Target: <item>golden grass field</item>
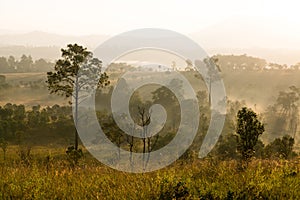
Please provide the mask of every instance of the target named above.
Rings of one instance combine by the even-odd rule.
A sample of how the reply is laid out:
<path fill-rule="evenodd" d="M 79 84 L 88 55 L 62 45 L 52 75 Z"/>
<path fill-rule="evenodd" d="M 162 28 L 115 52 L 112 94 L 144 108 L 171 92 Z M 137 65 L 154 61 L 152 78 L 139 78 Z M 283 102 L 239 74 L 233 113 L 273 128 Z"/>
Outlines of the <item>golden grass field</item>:
<path fill-rule="evenodd" d="M 30 162 L 26 164 L 21 162 L 16 155 L 17 146 L 11 146 L 9 154 L 5 162 L 1 156 L 0 167 L 0 199 L 112 199 L 206 199 L 299 199 L 300 195 L 300 158 L 288 161 L 282 160 L 262 160 L 254 159 L 245 170 L 238 169 L 238 162 L 233 160 L 225 161 L 221 161 L 211 158 L 207 158 L 203 160 L 196 158 L 189 160 L 179 160 L 166 168 L 153 172 L 141 174 L 135 174 L 120 172 L 112 169 L 103 165 L 86 153 L 84 157 L 76 167 L 71 167 L 63 153 L 63 149 L 39 147 L 35 147 Z"/>

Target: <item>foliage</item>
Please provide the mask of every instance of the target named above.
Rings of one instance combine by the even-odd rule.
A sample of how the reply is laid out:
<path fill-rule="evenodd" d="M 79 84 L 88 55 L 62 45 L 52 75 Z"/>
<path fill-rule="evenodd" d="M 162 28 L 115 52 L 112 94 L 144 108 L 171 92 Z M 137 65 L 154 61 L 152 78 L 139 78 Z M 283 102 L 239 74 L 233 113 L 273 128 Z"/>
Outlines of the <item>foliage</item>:
<path fill-rule="evenodd" d="M 183 88 L 182 81 L 178 79 L 172 79 L 167 87 L 166 86 L 162 86 L 152 92 L 152 98 L 153 104 L 159 104 L 163 106 L 166 111 L 167 116 L 167 120 L 165 126 L 169 128 L 170 128 L 174 133 L 180 122 L 180 112 L 178 112 L 180 109 L 179 102 L 176 96 L 175 95 L 169 88 L 171 88 L 175 89 L 178 93 L 178 95 L 183 96 L 183 92 L 184 92 Z"/>
<path fill-rule="evenodd" d="M 237 137 L 237 142 L 238 144 L 237 149 L 240 153 L 241 155 L 243 160 L 248 161 L 253 156 L 255 152 L 254 148 L 258 140 L 258 138 L 264 131 L 264 126 L 257 118 L 257 114 L 250 109 L 243 107 L 242 109 L 238 111 L 237 118 L 237 125 L 236 129 Z"/>
<path fill-rule="evenodd" d="M 25 106 L 23 105 L 19 105 L 8 103 L 2 107 L 0 105 L 0 131 L 1 137 L 2 137 L 7 140 L 12 139 L 14 138 L 16 131 L 20 130 L 24 130 L 26 128 L 26 124 L 25 117 L 26 119 L 25 110 Z"/>
<path fill-rule="evenodd" d="M 241 109 L 245 106 L 245 102 L 243 101 L 235 101 L 227 100 L 227 110 L 225 122 L 222 132 L 221 136 L 213 153 L 220 159 L 236 159 L 238 158 L 237 145 L 237 141 L 234 134 L 236 127 L 236 115 L 240 109 Z"/>
<path fill-rule="evenodd" d="M 281 157 L 285 159 L 287 159 L 292 156 L 295 155 L 295 152 L 293 152 L 294 138 L 291 137 L 287 135 L 281 138 L 277 138 L 271 143 L 267 145 L 265 149 L 266 155 L 266 157 L 270 158 L 273 157 Z"/>
<path fill-rule="evenodd" d="M 102 85 L 109 85 L 108 77 L 105 72 L 101 74 L 102 63 L 98 58 L 93 58 L 93 54 L 85 48 L 76 44 L 69 44 L 66 49 L 61 49 L 62 53 L 62 58 L 57 61 L 54 68 L 55 72 L 47 72 L 47 79 L 48 87 L 51 93 L 56 93 L 63 96 L 68 97 L 72 96 L 73 92 L 74 84 L 77 91 L 78 90 L 83 88 L 81 87 L 86 87 L 88 79 L 93 79 L 89 76 L 95 75 L 99 75 L 100 79 L 99 84 Z M 78 72 L 81 67 L 84 67 L 83 72 L 89 71 L 88 77 L 83 80 L 78 80 L 79 76 Z M 84 74 L 80 76 L 83 78 L 83 76 L 88 74 Z"/>
<path fill-rule="evenodd" d="M 161 185 L 161 192 L 159 198 L 160 199 L 162 200 L 167 199 L 186 199 L 190 197 L 189 190 L 184 181 L 180 181 L 176 183 L 175 181 L 170 182 L 167 180 L 163 180 L 162 184 Z"/>
<path fill-rule="evenodd" d="M 226 137 L 221 137 L 218 143 L 216 148 L 216 152 L 215 153 L 218 158 L 223 160 L 228 159 L 236 159 L 238 158 L 237 147 L 237 142 L 235 137 L 233 136 L 235 135 L 231 135 Z"/>
<path fill-rule="evenodd" d="M 85 48 L 79 45 L 75 44 L 69 44 L 66 49 L 61 49 L 62 53 L 62 58 L 57 61 L 54 68 L 55 72 L 47 72 L 47 82 L 50 93 L 53 93 L 67 97 L 73 96 L 74 100 L 75 112 L 75 126 L 77 123 L 78 119 L 78 113 L 77 113 L 79 102 L 79 90 L 88 90 L 95 89 L 99 86 L 105 86 L 109 84 L 108 77 L 105 73 L 101 73 L 102 62 L 97 58 L 93 58 L 93 54 Z M 78 151 L 78 134 L 75 128 L 74 146 L 75 150 Z M 81 68 L 81 74 L 78 73 Z M 98 83 L 94 82 L 99 79 Z"/>
<path fill-rule="evenodd" d="M 28 138 L 29 141 L 25 142 L 33 142 L 34 138 L 29 137 L 30 134 L 35 133 L 34 135 L 40 136 L 38 141 L 41 146 L 43 144 L 41 140 L 45 137 L 47 132 L 51 132 L 54 137 L 63 134 L 67 137 L 71 126 L 74 131 L 74 124 L 72 119 L 71 110 L 71 106 L 63 106 L 55 105 L 51 107 L 48 106 L 42 109 L 39 105 L 34 106 L 30 109 L 25 110 L 25 106 L 8 103 L 2 107 L 0 105 L 0 137 L 9 142 L 13 144 L 20 144 L 18 134 L 21 130 L 23 132 L 22 137 Z"/>
<path fill-rule="evenodd" d="M 78 164 L 78 160 L 83 157 L 83 154 L 82 149 L 74 149 L 76 148 L 72 145 L 73 146 L 69 146 L 66 151 L 66 153 L 68 157 L 69 163 L 70 161 L 71 166 L 76 166 Z"/>

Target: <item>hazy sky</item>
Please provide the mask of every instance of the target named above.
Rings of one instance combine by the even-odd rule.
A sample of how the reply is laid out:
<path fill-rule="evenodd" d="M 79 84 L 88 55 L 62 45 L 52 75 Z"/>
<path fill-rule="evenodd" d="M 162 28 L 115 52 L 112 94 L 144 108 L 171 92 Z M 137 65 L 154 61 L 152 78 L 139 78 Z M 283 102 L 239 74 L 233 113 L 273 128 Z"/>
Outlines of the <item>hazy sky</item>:
<path fill-rule="evenodd" d="M 44 31 L 53 33 L 73 35 L 106 34 L 115 34 L 132 29 L 150 27 L 171 29 L 185 34 L 200 31 L 205 28 L 234 18 L 255 17 L 256 23 L 261 23 L 259 18 L 265 18 L 272 22 L 268 25 L 285 35 L 293 34 L 295 35 L 300 33 L 300 15 L 298 1 L 287 0 L 283 1 L 269 0 L 208 0 L 204 1 L 198 0 L 107 0 L 27 0 L 23 1 L 19 0 L 0 0 L 0 29 L 5 30 L 28 31 Z M 279 27 L 277 22 L 281 22 Z"/>

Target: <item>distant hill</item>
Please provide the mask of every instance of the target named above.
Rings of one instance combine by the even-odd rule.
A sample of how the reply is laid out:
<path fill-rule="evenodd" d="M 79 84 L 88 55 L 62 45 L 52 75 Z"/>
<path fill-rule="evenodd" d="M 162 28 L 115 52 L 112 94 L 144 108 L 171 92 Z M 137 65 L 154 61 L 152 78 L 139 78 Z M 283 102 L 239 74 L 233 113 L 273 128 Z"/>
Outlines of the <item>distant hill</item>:
<path fill-rule="evenodd" d="M 24 46 L 29 47 L 52 46 L 56 46 L 61 47 L 65 46 L 70 43 L 78 43 L 82 45 L 86 46 L 90 48 L 94 48 L 105 40 L 109 38 L 109 36 L 105 35 L 97 35 L 77 36 L 73 36 L 61 35 L 43 32 L 38 31 L 34 31 L 32 32 L 20 34 L 4 34 L 0 35 L 0 46 Z"/>
<path fill-rule="evenodd" d="M 250 21 L 246 24 L 244 20 L 235 19 L 235 20 L 224 21 L 223 23 L 212 26 L 195 33 L 187 35 L 202 46 L 209 55 L 222 54 L 245 54 L 266 59 L 267 62 L 274 62 L 274 63 L 291 65 L 300 62 L 300 41 L 298 36 L 291 35 L 290 37 L 284 38 L 279 34 L 273 34 L 271 39 L 276 43 L 272 42 L 268 39 L 270 32 L 275 33 L 280 32 L 277 30 L 271 30 L 268 26 L 261 23 L 261 25 L 257 25 Z M 16 31 L 2 30 L 0 28 L 0 56 L 7 56 L 12 55 L 18 58 L 23 54 L 30 55 L 35 59 L 44 58 L 52 60 L 58 58 L 60 54 L 60 49 L 70 43 L 77 43 L 82 45 L 93 51 L 97 46 L 110 37 L 109 35 L 91 35 L 79 36 L 61 35 L 38 31 L 24 33 Z M 257 30 L 257 34 L 252 34 L 252 30 Z"/>
<path fill-rule="evenodd" d="M 91 51 L 105 40 L 109 38 L 109 36 L 103 35 L 76 36 L 69 36 L 54 34 L 43 32 L 36 31 L 27 33 L 17 33 L 6 31 L 0 31 L 0 56 L 7 57 L 11 55 L 19 59 L 23 54 L 30 55 L 35 59 L 43 58 L 47 59 L 52 60 L 59 58 L 60 54 L 60 49 L 68 44 L 73 43 L 77 43 L 86 47 Z"/>
<path fill-rule="evenodd" d="M 24 54 L 25 55 L 31 55 L 34 60 L 41 59 L 39 58 L 44 58 L 48 60 L 54 60 L 60 57 L 61 52 L 60 51 L 61 48 L 58 46 L 46 46 L 34 47 L 16 46 L 0 46 L 0 56 L 9 57 L 9 56 L 13 56 L 18 59 Z"/>

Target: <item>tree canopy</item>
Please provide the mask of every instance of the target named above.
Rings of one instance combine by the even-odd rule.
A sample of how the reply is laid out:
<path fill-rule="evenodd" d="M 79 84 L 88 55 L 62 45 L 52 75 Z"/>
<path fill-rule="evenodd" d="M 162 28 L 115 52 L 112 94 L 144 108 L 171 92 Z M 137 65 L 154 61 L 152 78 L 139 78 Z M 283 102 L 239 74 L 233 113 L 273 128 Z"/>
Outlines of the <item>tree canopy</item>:
<path fill-rule="evenodd" d="M 237 118 L 237 125 L 236 130 L 237 136 L 238 146 L 237 150 L 239 151 L 241 155 L 243 160 L 248 160 L 253 156 L 255 152 L 254 148 L 258 140 L 258 138 L 264 131 L 264 125 L 259 121 L 256 113 L 250 109 L 246 108 L 248 107 L 243 107 L 242 109 L 238 111 Z"/>

